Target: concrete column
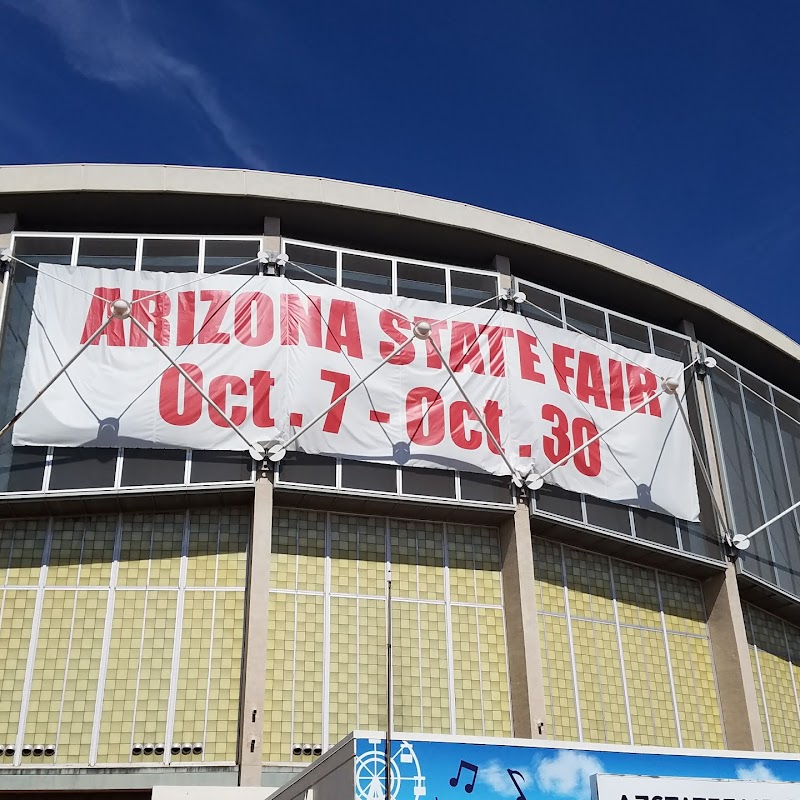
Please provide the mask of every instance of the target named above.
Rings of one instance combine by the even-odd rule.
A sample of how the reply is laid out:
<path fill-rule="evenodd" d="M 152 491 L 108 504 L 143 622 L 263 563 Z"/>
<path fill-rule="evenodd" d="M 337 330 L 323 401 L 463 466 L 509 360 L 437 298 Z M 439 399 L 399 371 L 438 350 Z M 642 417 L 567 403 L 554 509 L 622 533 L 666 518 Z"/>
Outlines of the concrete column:
<path fill-rule="evenodd" d="M 539 641 L 533 558 L 529 508 L 525 502 L 519 502 L 513 517 L 502 523 L 500 530 L 502 564 L 501 573 L 503 584 L 512 719 L 515 737 L 528 738 L 545 738 L 550 737 L 545 725 L 545 711 L 541 657 Z"/>
<path fill-rule="evenodd" d="M 510 285 L 511 272 L 510 261 L 508 257 L 500 255 L 494 255 L 492 263 L 492 268 L 501 275 L 508 276 Z"/>
<path fill-rule="evenodd" d="M 281 222 L 280 218 L 270 217 L 264 217 L 263 234 L 261 241 L 261 249 L 268 253 L 282 253 Z"/>
<path fill-rule="evenodd" d="M 17 216 L 13 213 L 4 213 L 0 215 L 0 250 L 10 246 L 11 239 L 11 235 L 15 229 L 17 224 Z"/>
<path fill-rule="evenodd" d="M 13 262 L 0 262 L 0 275 L 2 279 L 0 286 L 0 346 L 2 346 L 5 319 L 10 291 L 14 273 Z M 16 214 L 10 213 L 0 214 L 0 251 L 10 247 L 11 243 L 11 236 L 16 227 L 17 221 Z"/>
<path fill-rule="evenodd" d="M 757 701 L 755 681 L 752 670 L 742 609 L 734 564 L 729 564 L 724 572 L 706 579 L 702 584 L 708 617 L 708 626 L 719 694 L 726 745 L 730 749 L 764 751 L 765 744 Z"/>
<path fill-rule="evenodd" d="M 271 463 L 267 461 L 258 468 L 259 475 L 256 481 L 247 573 L 245 621 L 239 729 L 239 786 L 260 786 L 262 771 L 262 743 L 264 727 L 264 704 L 267 655 L 268 604 L 270 577 L 272 521 L 273 515 L 273 489 Z"/>

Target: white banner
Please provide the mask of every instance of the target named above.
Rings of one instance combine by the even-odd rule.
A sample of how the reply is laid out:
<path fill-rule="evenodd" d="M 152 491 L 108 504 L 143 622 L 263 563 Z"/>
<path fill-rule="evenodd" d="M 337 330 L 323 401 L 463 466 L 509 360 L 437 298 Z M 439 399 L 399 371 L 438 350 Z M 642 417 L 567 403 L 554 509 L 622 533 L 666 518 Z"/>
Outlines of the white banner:
<path fill-rule="evenodd" d="M 676 404 L 683 395 L 683 363 L 613 345 L 503 311 L 453 306 L 265 276 L 211 275 L 189 286 L 184 274 L 41 265 L 18 405 L 21 410 L 109 317 L 109 304 L 119 297 L 133 302 L 133 315 L 212 398 L 252 442 L 286 442 L 408 339 L 417 320 L 430 321 L 431 340 L 414 339 L 301 437 L 289 449 L 382 463 L 488 472 L 498 475 L 546 471 L 596 434 L 618 422 L 616 428 L 548 474 L 546 481 L 571 490 L 692 520 L 699 512 L 690 438 Z M 129 319 L 115 320 L 14 426 L 15 445 L 168 447 L 206 449 L 247 449 L 246 444 Z M 678 378 L 678 394 L 658 394 L 663 378 Z M 437 347 L 465 390 L 466 398 L 448 374 Z"/>
<path fill-rule="evenodd" d="M 800 790 L 800 783 L 757 780 L 668 777 L 598 774 L 591 777 L 592 800 L 797 800 Z M 754 769 L 744 766 L 739 769 L 745 775 L 761 772 L 770 775 L 769 768 L 762 763 Z"/>

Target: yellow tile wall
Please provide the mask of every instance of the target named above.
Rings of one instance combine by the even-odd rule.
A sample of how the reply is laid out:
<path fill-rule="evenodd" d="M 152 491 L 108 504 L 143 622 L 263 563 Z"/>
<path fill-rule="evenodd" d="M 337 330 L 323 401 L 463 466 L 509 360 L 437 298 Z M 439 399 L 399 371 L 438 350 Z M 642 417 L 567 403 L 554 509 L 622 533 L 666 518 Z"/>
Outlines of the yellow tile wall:
<path fill-rule="evenodd" d="M 221 592 L 217 594 L 211 668 L 211 680 L 208 702 L 208 717 L 204 756 L 204 761 L 235 761 L 236 751 L 244 618 L 244 595 L 240 592 Z"/>
<path fill-rule="evenodd" d="M 549 731 L 555 738 L 590 741 L 677 746 L 679 723 L 685 747 L 718 748 L 724 747 L 721 718 L 708 637 L 702 593 L 698 582 L 549 542 L 534 539 L 534 550 L 537 599 L 539 603 L 539 627 Z M 670 664 L 675 674 L 675 702 L 669 677 Z M 575 660 L 575 679 L 569 644 L 570 626 Z M 633 742 L 628 727 L 626 703 L 630 713 Z M 577 720 L 575 703 L 580 705 L 580 729 Z M 665 626 L 669 643 L 665 644 Z"/>
<path fill-rule="evenodd" d="M 453 646 L 456 733 L 467 735 L 483 735 L 484 731 L 480 661 L 480 652 L 478 646 L 478 629 L 476 608 L 467 606 L 453 606 L 451 610 Z"/>
<path fill-rule="evenodd" d="M 429 522 L 389 520 L 393 586 L 393 593 L 398 597 L 418 598 L 425 600 L 444 600 L 444 576 L 443 529 L 441 525 Z"/>
<path fill-rule="evenodd" d="M 103 633 L 108 599 L 108 591 L 77 591 L 70 651 L 64 684 L 63 707 L 55 759 L 56 763 L 84 764 L 88 762 L 102 650 Z"/>
<path fill-rule="evenodd" d="M 36 592 L 32 590 L 5 589 L 0 610 L 0 741 L 6 743 L 15 741 L 17 733 L 22 697 L 23 680 L 26 666 L 36 599 Z"/>
<path fill-rule="evenodd" d="M 422 726 L 421 693 L 420 634 L 419 604 L 399 601 L 395 601 L 392 610 L 393 632 L 392 667 L 395 729 L 401 731 L 420 731 Z"/>
<path fill-rule="evenodd" d="M 205 753 L 189 760 L 233 762 L 235 755 L 243 619 L 246 552 L 250 521 L 248 509 L 194 510 L 187 519 L 186 513 L 109 515 L 0 521 L 0 579 L 4 587 L 0 607 L 0 741 L 15 741 L 37 591 L 32 588 L 39 582 L 46 541 L 48 559 L 25 731 L 25 741 L 57 745 L 55 758 L 26 757 L 22 763 L 88 764 L 110 589 L 115 596 L 99 740 L 98 763 L 128 763 L 133 741 L 166 743 L 167 756 L 138 757 L 136 762 L 159 763 L 170 756 L 166 736 L 175 625 L 184 541 L 188 541 L 187 580 L 205 589 L 201 592 L 187 592 L 182 625 L 183 634 L 176 691 L 176 738 L 201 742 L 206 725 Z M 122 532 L 117 584 L 111 586 L 114 549 L 118 529 Z M 209 683 L 209 651 L 213 626 L 213 645 Z M 236 587 L 215 593 L 215 587 Z"/>
<path fill-rule="evenodd" d="M 451 601 L 460 602 L 474 603 L 476 599 L 475 572 L 475 565 L 473 551 L 473 534 L 471 529 L 461 525 L 448 526 L 447 541 L 450 593 Z"/>
<path fill-rule="evenodd" d="M 103 628 L 108 595 L 106 591 L 71 591 L 53 590 L 45 593 L 35 659 L 24 739 L 33 743 L 57 745 L 56 757 L 25 758 L 24 764 L 49 763 L 88 763 L 100 665 Z"/>
<path fill-rule="evenodd" d="M 52 536 L 46 583 L 50 586 L 77 586 L 82 564 L 82 554 L 84 537 L 87 527 L 91 527 L 90 521 L 86 518 L 55 518 L 51 524 Z M 112 553 L 108 553 L 107 560 L 110 567 Z M 110 543 L 113 550 L 113 535 Z"/>
<path fill-rule="evenodd" d="M 263 757 L 265 761 L 287 761 L 291 760 L 292 731 L 293 687 L 294 681 L 295 607 L 296 595 L 271 592 L 269 600 L 267 650 L 267 663 L 265 693 L 265 727 L 263 743 Z"/>
<path fill-rule="evenodd" d="M 172 663 L 177 592 L 169 591 L 130 591 L 116 592 L 111 642 L 106 678 L 98 762 L 103 763 L 150 763 L 163 761 L 163 756 L 131 756 L 131 743 L 166 742 L 167 714 Z"/>
<path fill-rule="evenodd" d="M 450 732 L 450 678 L 448 673 L 447 582 L 445 563 L 449 563 L 450 597 L 463 605 L 453 607 L 452 635 L 456 667 L 452 678 L 460 730 L 508 736 L 511 732 L 500 573 L 500 552 L 496 529 L 470 526 L 447 526 L 437 523 L 277 509 L 273 527 L 269 637 L 273 646 L 267 674 L 268 717 L 265 721 L 265 760 L 298 760 L 290 755 L 291 743 L 321 742 L 321 712 L 307 724 L 297 715 L 311 713 L 306 695 L 322 705 L 321 666 L 314 662 L 315 650 L 302 659 L 313 667 L 300 672 L 300 626 L 303 614 L 294 615 L 294 603 L 314 610 L 315 628 L 307 634 L 322 652 L 324 597 L 330 591 L 329 641 L 330 655 L 328 708 L 329 740 L 332 744 L 353 728 L 383 728 L 386 724 L 386 559 L 392 561 L 394 724 L 397 730 Z M 311 530 L 305 559 L 298 558 L 303 532 Z M 324 587 L 326 534 L 329 548 L 329 587 Z M 297 662 L 293 661 L 295 623 L 298 627 Z M 294 719 L 294 735 L 287 728 L 286 717 Z M 294 696 L 288 688 L 290 675 L 294 674 Z"/>
<path fill-rule="evenodd" d="M 719 706 L 715 699 L 715 686 L 710 647 L 708 639 L 669 634 L 669 645 L 681 730 L 683 747 L 696 748 L 723 748 L 722 724 Z"/>
<path fill-rule="evenodd" d="M 214 617 L 214 592 L 192 591 L 186 593 L 184 603 L 174 724 L 173 740 L 177 742 L 195 742 L 204 740 L 205 719 L 209 688 L 209 675 Z M 178 762 L 200 762 L 206 754 L 171 755 L 172 760 Z"/>
<path fill-rule="evenodd" d="M 478 608 L 479 645 L 484 729 L 484 735 L 491 736 L 508 737 L 512 735 L 505 643 L 505 634 L 503 612 L 498 608 Z"/>
<path fill-rule="evenodd" d="M 32 520 L 15 520 L 3 522 L 2 535 L 5 553 L 9 554 L 2 565 L 7 567 L 5 584 L 11 586 L 36 586 L 39 580 L 48 523 L 47 519 L 36 519 Z"/>
<path fill-rule="evenodd" d="M 297 595 L 296 657 L 295 668 L 293 737 L 295 742 L 316 744 L 322 742 L 322 699 L 323 677 L 323 597 L 316 595 Z M 312 761 L 312 756 L 299 756 L 291 759 L 297 761 Z"/>
<path fill-rule="evenodd" d="M 104 691 L 98 758 L 99 763 L 127 763 L 131 760 L 132 728 L 136 704 L 135 700 L 136 684 L 140 660 L 142 631 L 144 623 L 146 592 L 130 591 L 116 594 L 107 672 Z"/>
<path fill-rule="evenodd" d="M 359 675 L 358 720 L 359 726 L 365 729 L 383 729 L 386 725 L 386 658 L 385 623 L 386 615 L 384 600 L 358 599 L 359 659 Z"/>
<path fill-rule="evenodd" d="M 420 625 L 423 634 L 420 646 L 422 669 L 422 700 L 423 710 L 422 731 L 432 733 L 450 733 L 449 690 L 447 659 L 447 630 L 444 604 L 431 604 L 423 603 L 419 605 Z"/>
<path fill-rule="evenodd" d="M 622 628 L 623 654 L 625 662 L 629 701 L 635 744 L 674 747 L 678 746 L 677 729 L 669 681 L 667 661 L 662 632 L 629 628 Z"/>
<path fill-rule="evenodd" d="M 661 628 L 660 608 L 655 571 L 625 562 L 614 561 L 614 578 L 618 615 L 620 624 L 646 627 L 657 629 Z"/>
<path fill-rule="evenodd" d="M 569 637 L 566 618 L 557 616 L 541 615 L 539 619 L 540 644 L 542 656 L 547 732 L 554 738 L 562 740 L 575 741 L 579 738 L 577 720 L 575 694 L 569 647 Z"/>
<path fill-rule="evenodd" d="M 586 741 L 606 741 L 610 743 L 630 744 L 625 706 L 625 695 L 622 682 L 622 670 L 615 626 L 611 624 L 574 620 L 572 626 L 577 671 L 583 736 Z"/>
<path fill-rule="evenodd" d="M 358 690 L 359 682 L 358 673 L 360 664 L 359 651 L 359 631 L 357 619 L 358 601 L 353 598 L 331 597 L 330 644 L 330 715 L 329 724 L 331 741 L 338 741 L 351 730 L 361 727 L 358 718 Z"/>
<path fill-rule="evenodd" d="M 800 747 L 800 716 L 798 712 L 797 692 L 800 687 L 797 682 L 800 677 L 798 666 L 800 630 L 752 605 L 746 605 L 745 610 L 746 626 L 764 736 L 767 747 L 777 752 L 797 752 Z"/>

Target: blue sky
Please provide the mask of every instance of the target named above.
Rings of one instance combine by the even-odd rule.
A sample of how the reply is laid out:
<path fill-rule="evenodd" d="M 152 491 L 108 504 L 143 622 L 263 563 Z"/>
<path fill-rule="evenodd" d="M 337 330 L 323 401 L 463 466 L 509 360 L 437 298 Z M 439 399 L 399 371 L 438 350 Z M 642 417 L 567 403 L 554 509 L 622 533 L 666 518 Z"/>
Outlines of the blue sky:
<path fill-rule="evenodd" d="M 796 44 L 800 7 L 794 0 L 754 3 L 741 0 L 678 0 L 659 4 L 630 0 L 528 0 L 524 2 L 310 2 L 272 3 L 249 0 L 0 0 L 3 121 L 0 125 L 0 163 L 84 161 L 175 163 L 257 168 L 318 175 L 402 188 L 459 200 L 529 218 L 610 244 L 698 281 L 800 339 L 796 300 L 800 286 L 800 49 Z"/>

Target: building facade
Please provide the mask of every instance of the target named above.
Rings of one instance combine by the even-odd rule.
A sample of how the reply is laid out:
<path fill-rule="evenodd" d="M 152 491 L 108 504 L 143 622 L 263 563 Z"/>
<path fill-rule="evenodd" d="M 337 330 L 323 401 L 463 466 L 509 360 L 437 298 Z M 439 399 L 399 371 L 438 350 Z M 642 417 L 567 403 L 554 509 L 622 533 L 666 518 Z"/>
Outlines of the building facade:
<path fill-rule="evenodd" d="M 286 253 L 285 277 L 463 306 L 500 303 L 504 290 L 522 290 L 530 302 L 516 310 L 538 324 L 557 325 L 606 343 L 684 362 L 713 356 L 717 368 L 694 366 L 687 373 L 689 419 L 698 444 L 699 524 L 546 486 L 532 493 L 513 489 L 507 477 L 366 463 L 290 452 L 280 463 L 252 462 L 248 453 L 130 447 L 14 447 L 9 433 L 0 440 L 0 789 L 142 790 L 164 783 L 278 786 L 354 729 L 384 729 L 387 723 L 387 564 L 392 572 L 393 727 L 396 731 L 702 749 L 735 749 L 797 753 L 800 743 L 800 528 L 794 511 L 757 534 L 746 552 L 730 548 L 731 535 L 751 532 L 800 500 L 800 346 L 736 306 L 671 273 L 588 240 L 477 208 L 397 191 L 311 178 L 240 171 L 150 166 L 56 165 L 0 168 L 0 244 L 13 256 L 3 263 L 0 424 L 15 414 L 40 263 L 205 274 L 243 264 L 241 274 L 263 274 L 259 251 Z"/>

